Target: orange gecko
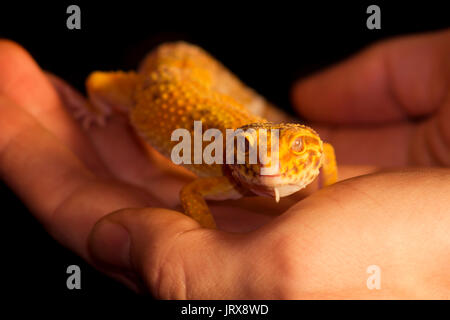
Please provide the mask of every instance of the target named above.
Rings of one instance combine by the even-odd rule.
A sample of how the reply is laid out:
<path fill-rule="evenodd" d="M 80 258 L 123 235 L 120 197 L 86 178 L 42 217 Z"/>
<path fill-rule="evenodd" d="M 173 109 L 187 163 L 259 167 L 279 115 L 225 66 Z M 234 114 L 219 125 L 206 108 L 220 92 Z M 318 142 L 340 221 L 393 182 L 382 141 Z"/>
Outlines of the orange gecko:
<path fill-rule="evenodd" d="M 310 184 L 318 175 L 321 167 L 325 186 L 337 182 L 337 169 L 333 147 L 329 144 L 323 142 L 314 130 L 304 125 L 292 123 L 275 123 L 283 119 L 282 113 L 251 89 L 247 87 L 234 75 L 221 64 L 199 47 L 182 42 L 162 44 L 147 56 L 138 72 L 93 72 L 88 78 L 86 83 L 90 104 L 84 118 L 85 123 L 98 120 L 101 122 L 112 110 L 126 113 L 134 130 L 143 141 L 165 156 L 170 158 L 172 150 L 180 142 L 170 139 L 175 129 L 185 128 L 194 136 L 194 121 L 202 121 L 202 132 L 215 127 L 226 136 L 226 129 L 254 129 L 257 133 L 252 139 L 246 136 L 248 149 L 259 146 L 262 141 L 271 141 L 274 130 L 278 132 L 278 166 L 276 174 L 262 175 L 261 169 L 271 165 L 271 161 L 264 161 L 257 159 L 256 163 L 249 161 L 250 157 L 246 154 L 244 163 L 217 164 L 193 163 L 184 165 L 199 177 L 183 187 L 180 193 L 180 200 L 185 214 L 195 219 L 204 227 L 215 228 L 215 223 L 205 200 L 217 200 L 234 199 L 250 194 L 270 196 L 276 199 L 292 194 Z M 272 159 L 271 148 L 267 147 L 267 159 Z M 191 158 L 195 150 L 191 150 Z"/>

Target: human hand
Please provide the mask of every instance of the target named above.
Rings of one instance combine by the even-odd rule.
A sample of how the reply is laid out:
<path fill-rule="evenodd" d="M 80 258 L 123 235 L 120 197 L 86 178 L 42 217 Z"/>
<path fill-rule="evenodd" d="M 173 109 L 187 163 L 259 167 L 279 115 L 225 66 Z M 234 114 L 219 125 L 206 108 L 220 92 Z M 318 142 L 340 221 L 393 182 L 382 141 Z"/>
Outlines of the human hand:
<path fill-rule="evenodd" d="M 83 97 L 60 79 L 53 76 L 46 76 L 24 49 L 12 42 L 3 40 L 0 44 L 0 175 L 16 193 L 55 239 L 93 264 L 93 260 L 88 249 L 88 239 L 94 225 L 104 216 L 111 212 L 126 208 L 145 208 L 152 207 L 179 208 L 178 194 L 180 189 L 193 176 L 161 158 L 156 161 L 164 161 L 163 166 L 149 164 L 147 155 L 132 134 L 124 118 L 116 115 L 110 118 L 105 128 L 94 127 L 84 132 L 65 109 L 73 104 L 85 102 Z M 222 229 L 241 231 L 253 229 L 272 218 L 259 212 L 280 213 L 293 199 L 279 206 L 268 199 L 244 200 L 231 205 L 216 203 L 213 210 L 219 225 Z M 132 281 L 120 273 L 109 273 L 135 289 L 137 281 Z M 158 222 L 157 215 L 169 215 L 168 210 L 154 209 L 154 221 Z M 170 211 L 183 221 L 186 216 L 174 211 Z M 115 250 L 115 246 L 106 246 L 103 250 Z M 60 90 L 61 98 L 53 87 L 52 83 Z"/>
<path fill-rule="evenodd" d="M 174 211 L 162 209 L 125 209 L 166 205 L 148 190 L 124 183 L 121 170 L 132 166 L 114 156 L 107 157 L 108 145 L 102 149 L 100 141 L 107 138 L 101 130 L 86 137 L 62 110 L 61 103 L 43 75 L 24 52 L 10 43 L 2 43 L 0 64 L 14 66 L 3 70 L 0 85 L 2 94 L 9 93 L 1 102 L 2 123 L 1 158 L 0 169 L 3 177 L 22 198 L 55 238 L 112 276 L 136 288 L 136 283 L 144 283 L 157 297 L 220 298 L 270 297 L 275 298 L 318 297 L 322 295 L 333 297 L 333 290 L 316 290 L 325 272 L 317 264 L 326 259 L 335 257 L 339 250 L 332 252 L 322 249 L 336 249 L 326 241 L 347 240 L 346 252 L 358 251 L 359 230 L 350 227 L 347 235 L 341 237 L 339 227 L 357 225 L 360 217 L 365 221 L 373 215 L 347 214 L 352 210 L 337 210 L 324 191 L 334 189 L 329 188 L 317 193 L 262 228 L 246 234 L 237 234 L 201 229 L 190 219 Z M 432 253 L 444 258 L 439 263 L 448 262 L 441 251 L 448 248 L 448 239 L 437 231 L 433 236 Z M 118 121 L 114 147 L 118 151 L 129 150 L 126 135 L 122 146 L 123 125 Z M 445 229 L 448 224 L 435 207 L 430 207 L 430 221 L 421 221 L 435 232 L 433 220 L 440 217 Z M 164 189 L 162 183 L 180 185 L 178 180 L 167 178 L 157 179 L 159 173 L 148 168 L 155 176 L 152 182 Z M 354 192 L 343 192 L 341 198 L 356 204 L 364 204 L 363 199 L 352 199 Z M 108 232 L 107 224 L 128 230 L 130 241 L 124 234 Z M 389 234 L 409 241 L 403 228 L 394 228 Z M 342 285 L 354 275 L 354 268 L 341 275 Z M 429 172 L 423 177 L 435 186 L 436 172 Z M 437 194 L 430 187 L 430 194 L 423 195 L 424 202 L 438 203 L 429 197 Z M 121 210 L 100 221 L 92 231 L 93 226 L 103 215 L 116 210 Z M 399 176 L 422 181 L 412 173 Z M 303 280 L 307 270 L 316 272 L 308 274 L 309 284 Z M 341 293 L 354 294 L 356 291 L 339 289 Z M 392 287 L 402 289 L 402 283 L 394 282 Z M 380 224 L 373 232 L 381 232 L 384 226 Z M 391 296 L 403 292 L 390 289 Z M 335 219 L 326 218 L 330 209 Z M 323 288 L 335 284 L 324 281 Z M 363 178 L 379 180 L 376 175 Z M 321 209 L 313 215 L 307 213 L 315 212 L 314 207 Z M 322 233 L 331 230 L 327 237 Z M 354 185 L 354 180 L 344 182 Z M 438 185 L 440 192 L 446 189 Z M 299 217 L 310 217 L 304 221 Z M 435 263 L 432 270 L 438 270 Z M 385 254 L 386 259 L 393 255 Z"/>
<path fill-rule="evenodd" d="M 292 97 L 297 110 L 310 121 L 324 139 L 334 145 L 337 153 L 337 158 L 341 164 L 369 164 L 388 167 L 397 166 L 450 166 L 450 29 L 443 31 L 391 39 L 374 45 L 353 57 L 304 80 L 297 82 L 292 91 Z"/>

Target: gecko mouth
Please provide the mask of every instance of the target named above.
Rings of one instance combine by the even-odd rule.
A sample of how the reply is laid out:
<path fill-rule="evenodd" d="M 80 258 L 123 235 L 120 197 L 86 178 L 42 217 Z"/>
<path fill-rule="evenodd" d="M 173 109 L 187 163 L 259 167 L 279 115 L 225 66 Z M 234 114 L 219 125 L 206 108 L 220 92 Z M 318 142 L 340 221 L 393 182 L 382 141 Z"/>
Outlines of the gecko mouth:
<path fill-rule="evenodd" d="M 273 186 L 265 185 L 255 185 L 251 187 L 251 190 L 257 195 L 275 198 L 275 201 L 279 201 L 281 197 L 284 197 L 296 192 L 304 187 L 304 185 L 294 184 L 281 184 Z"/>
<path fill-rule="evenodd" d="M 272 177 L 274 178 L 282 176 L 281 174 L 266 175 L 260 174 L 259 173 L 259 177 L 267 177 L 271 178 Z"/>

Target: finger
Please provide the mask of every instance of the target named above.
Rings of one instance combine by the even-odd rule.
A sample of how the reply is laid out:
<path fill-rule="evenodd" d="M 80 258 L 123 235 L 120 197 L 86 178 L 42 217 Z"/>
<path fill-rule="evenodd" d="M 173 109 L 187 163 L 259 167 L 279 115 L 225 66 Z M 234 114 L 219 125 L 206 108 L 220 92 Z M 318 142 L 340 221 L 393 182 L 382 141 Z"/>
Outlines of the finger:
<path fill-rule="evenodd" d="M 170 169 L 174 164 L 168 159 L 163 159 L 164 163 L 164 167 L 156 165 L 136 136 L 127 119 L 120 115 L 114 115 L 107 120 L 104 127 L 95 127 L 89 128 L 87 133 L 99 155 L 112 173 L 122 181 L 138 186 L 157 196 L 168 206 L 173 207 L 179 203 L 178 194 L 183 184 L 189 182 L 189 176 L 173 175 Z"/>
<path fill-rule="evenodd" d="M 141 210 L 123 210 L 108 216 L 101 220 L 95 227 L 91 235 L 89 248 L 94 260 L 106 270 L 124 273 L 135 272 L 140 275 L 156 298 L 170 299 L 184 299 L 204 297 L 215 298 L 232 297 L 239 298 L 239 290 L 245 291 L 244 284 L 238 285 L 237 280 L 240 275 L 239 267 L 244 260 L 245 246 L 245 241 L 239 241 L 237 236 L 209 229 L 200 228 L 195 221 L 181 214 L 172 211 L 159 209 L 143 209 Z"/>
<path fill-rule="evenodd" d="M 87 257 L 86 250 L 87 235 L 96 221 L 105 214 L 126 207 L 134 207 L 145 206 L 157 204 L 141 191 L 109 181 L 101 181 L 90 172 L 68 148 L 31 116 L 18 106 L 4 97 L 0 96 L 0 175 L 21 199 L 30 210 L 58 241 L 84 257 Z"/>
<path fill-rule="evenodd" d="M 406 165 L 411 163 L 409 157 L 411 144 L 416 142 L 413 138 L 415 127 L 412 123 L 407 122 L 400 124 L 389 124 L 381 126 L 362 127 L 352 126 L 327 126 L 319 124 L 313 124 L 312 127 L 319 132 L 321 138 L 333 145 L 335 149 L 338 164 L 343 165 L 357 166 L 370 164 L 381 167 L 393 167 Z"/>
<path fill-rule="evenodd" d="M 394 285 L 389 289 L 396 288 L 417 287 L 421 281 L 416 284 L 411 283 L 411 279 L 429 279 L 429 275 L 439 273 L 443 276 L 450 259 L 440 259 L 429 269 L 431 258 L 423 259 L 434 255 L 438 257 L 449 250 L 450 240 L 448 231 L 450 226 L 449 201 L 444 195 L 450 191 L 450 169 L 414 168 L 403 168 L 398 171 L 389 171 L 348 180 L 320 191 L 309 197 L 278 218 L 273 224 L 261 228 L 254 233 L 257 241 L 262 248 L 266 246 L 266 255 L 253 266 L 255 274 L 261 265 L 268 279 L 280 269 L 288 271 L 296 270 L 297 277 L 291 273 L 288 279 L 293 286 L 300 288 L 310 296 L 312 292 L 319 292 L 329 297 L 335 292 L 338 298 L 345 291 L 341 283 L 330 287 L 330 283 L 335 283 L 328 270 L 335 270 L 348 281 L 346 286 L 354 297 L 359 295 L 354 290 L 360 286 L 367 291 L 366 287 L 357 283 L 361 279 L 355 278 L 355 273 L 366 269 L 375 259 L 385 274 Z M 280 253 L 284 251 L 276 260 L 271 256 L 271 252 Z M 407 277 L 403 277 L 404 269 L 410 267 Z M 424 275 L 426 269 L 431 272 Z M 285 269 L 289 264 L 292 268 Z"/>
<path fill-rule="evenodd" d="M 318 124 L 313 125 L 323 139 L 331 143 L 335 148 L 337 158 L 340 164 L 355 165 L 372 164 L 383 167 L 392 167 L 408 165 L 418 166 L 450 166 L 450 128 L 448 124 L 450 120 L 450 94 L 440 110 L 430 118 L 420 123 L 408 122 L 397 124 L 367 127 L 343 126 L 335 126 L 329 127 Z"/>
<path fill-rule="evenodd" d="M 250 234 L 237 234 L 202 228 L 193 220 L 177 212 L 161 209 L 126 209 L 108 215 L 96 224 L 89 238 L 89 249 L 93 260 L 99 268 L 123 281 L 125 277 L 136 280 L 129 274 L 137 273 L 145 282 L 155 297 L 167 299 L 212 298 L 220 299 L 232 297 L 237 299 L 252 296 L 272 296 L 274 292 L 262 292 L 257 290 L 265 287 L 263 281 L 259 277 L 259 282 L 245 281 L 251 277 L 252 268 L 245 268 L 249 257 L 253 262 L 262 260 L 259 249 L 251 247 L 252 243 L 247 241 Z M 344 176 L 362 172 L 362 168 L 354 169 L 343 170 Z M 366 167 L 363 172 L 373 172 L 373 168 Z M 233 210 L 228 209 L 228 214 L 233 214 Z M 263 252 L 267 248 L 261 248 Z"/>
<path fill-rule="evenodd" d="M 413 165 L 438 166 L 445 166 L 450 167 L 450 91 L 449 89 L 448 92 L 447 97 L 443 100 L 441 108 L 430 118 L 418 124 L 415 128 L 414 132 L 411 136 L 411 140 L 409 154 L 409 163 Z"/>
<path fill-rule="evenodd" d="M 293 88 L 292 95 L 293 101 L 299 112 L 310 120 L 336 124 L 353 123 L 377 123 L 404 119 L 429 114 L 438 108 L 448 91 L 448 83 L 446 79 L 450 76 L 449 62 L 450 50 L 450 29 L 439 32 L 412 36 L 389 40 L 368 48 L 361 53 L 331 68 L 311 77 L 296 83 Z"/>
<path fill-rule="evenodd" d="M 8 97 L 13 102 L 22 107 L 30 114 L 36 118 L 45 127 L 52 132 L 72 150 L 88 167 L 92 169 L 98 174 L 107 175 L 100 160 L 94 151 L 90 143 L 85 137 L 73 120 L 69 116 L 62 106 L 57 94 L 45 75 L 33 59 L 24 49 L 14 42 L 0 39 L 0 93 Z"/>

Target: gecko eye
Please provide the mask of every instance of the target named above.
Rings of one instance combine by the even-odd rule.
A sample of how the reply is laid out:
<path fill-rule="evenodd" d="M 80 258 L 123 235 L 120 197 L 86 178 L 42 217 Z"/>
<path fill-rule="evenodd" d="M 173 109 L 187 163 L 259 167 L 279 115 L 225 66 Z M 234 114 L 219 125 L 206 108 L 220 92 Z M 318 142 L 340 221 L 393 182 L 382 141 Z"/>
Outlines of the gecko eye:
<path fill-rule="evenodd" d="M 303 137 L 298 137 L 292 142 L 291 146 L 291 150 L 296 154 L 300 154 L 304 152 L 305 150 L 305 145 Z"/>

